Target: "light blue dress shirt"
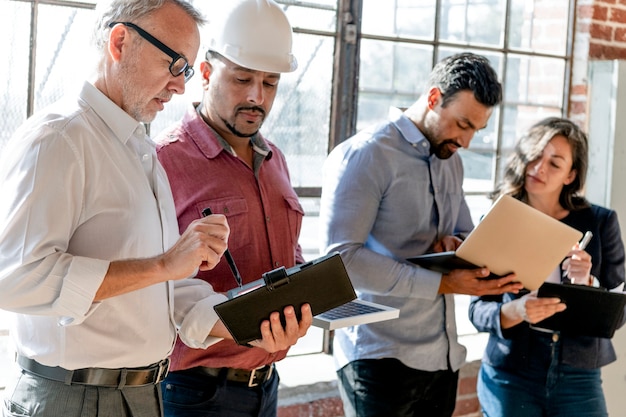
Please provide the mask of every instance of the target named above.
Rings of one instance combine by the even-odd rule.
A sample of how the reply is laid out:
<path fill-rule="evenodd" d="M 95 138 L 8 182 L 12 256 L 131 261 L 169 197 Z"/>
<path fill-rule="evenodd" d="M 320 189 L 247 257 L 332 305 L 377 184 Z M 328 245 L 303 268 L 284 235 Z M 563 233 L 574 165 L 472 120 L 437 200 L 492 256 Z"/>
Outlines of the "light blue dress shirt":
<path fill-rule="evenodd" d="M 430 154 L 430 144 L 416 126 L 398 109 L 391 109 L 389 122 L 361 132 L 336 147 L 325 161 L 320 215 L 323 252 L 340 251 L 359 298 L 399 308 L 401 313 L 397 319 L 336 330 L 334 342 L 334 353 L 337 369 L 356 359 L 397 358 L 409 367 L 427 371 L 450 369 L 458 370 L 464 362 L 466 350 L 457 340 L 453 295 L 438 295 L 441 274 L 420 268 L 406 262 L 406 258 L 426 253 L 434 242 L 444 236 L 470 232 L 473 225 L 462 187 L 464 169 L 458 153 L 444 161 Z"/>

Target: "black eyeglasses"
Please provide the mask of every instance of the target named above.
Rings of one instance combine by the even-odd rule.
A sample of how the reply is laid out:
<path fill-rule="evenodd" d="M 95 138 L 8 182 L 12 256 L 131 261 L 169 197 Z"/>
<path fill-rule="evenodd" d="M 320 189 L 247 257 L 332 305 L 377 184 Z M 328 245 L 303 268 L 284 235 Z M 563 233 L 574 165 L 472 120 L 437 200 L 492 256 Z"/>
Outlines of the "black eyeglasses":
<path fill-rule="evenodd" d="M 111 28 L 117 24 L 122 24 L 133 29 L 142 37 L 167 55 L 173 59 L 169 66 L 169 70 L 172 75 L 176 77 L 184 74 L 185 83 L 194 76 L 194 69 L 189 64 L 185 57 L 171 49 L 156 38 L 135 24 L 130 22 L 114 22 L 109 23 L 108 27 Z"/>

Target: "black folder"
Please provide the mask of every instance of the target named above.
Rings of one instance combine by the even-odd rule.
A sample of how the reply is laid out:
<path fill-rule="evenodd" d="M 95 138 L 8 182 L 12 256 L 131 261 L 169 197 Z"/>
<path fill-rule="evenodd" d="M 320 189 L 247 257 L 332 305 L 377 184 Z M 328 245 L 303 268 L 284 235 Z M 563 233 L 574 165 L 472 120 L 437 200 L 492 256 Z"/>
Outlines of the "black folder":
<path fill-rule="evenodd" d="M 292 304 L 299 319 L 301 306 L 309 302 L 314 316 L 322 313 L 356 299 L 356 295 L 339 253 L 333 253 L 288 269 L 282 267 L 265 273 L 262 278 L 244 287 L 228 295 L 235 297 L 213 307 L 216 312 L 238 344 L 244 345 L 249 342 L 261 338 L 260 325 L 262 321 L 268 319 L 272 312 L 277 311 L 281 313 L 281 319 L 284 323 L 283 309 Z"/>
<path fill-rule="evenodd" d="M 626 302 L 626 294 L 619 292 L 611 292 L 605 289 L 582 285 L 570 284 L 544 283 L 538 290 L 538 297 L 558 297 L 568 306 L 565 310 L 533 325 L 533 327 L 558 331 L 562 334 L 577 336 L 589 336 L 607 338 L 611 338 L 622 321 Z"/>

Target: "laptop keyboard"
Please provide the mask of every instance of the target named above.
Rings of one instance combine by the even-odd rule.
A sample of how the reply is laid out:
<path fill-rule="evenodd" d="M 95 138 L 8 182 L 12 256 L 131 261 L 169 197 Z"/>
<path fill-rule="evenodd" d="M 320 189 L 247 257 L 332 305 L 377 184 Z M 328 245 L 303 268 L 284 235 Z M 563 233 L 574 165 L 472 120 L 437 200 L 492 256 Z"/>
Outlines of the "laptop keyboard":
<path fill-rule="evenodd" d="M 351 316 L 374 313 L 376 312 L 385 311 L 377 307 L 361 304 L 352 301 L 332 309 L 317 316 L 329 320 L 339 319 L 347 316 Z"/>

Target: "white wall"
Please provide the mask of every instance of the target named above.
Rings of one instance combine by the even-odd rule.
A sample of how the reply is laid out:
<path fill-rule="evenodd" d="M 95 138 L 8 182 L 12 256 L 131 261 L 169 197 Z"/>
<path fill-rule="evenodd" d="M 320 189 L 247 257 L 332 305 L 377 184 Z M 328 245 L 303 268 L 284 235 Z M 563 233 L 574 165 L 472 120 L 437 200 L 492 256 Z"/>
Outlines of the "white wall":
<path fill-rule="evenodd" d="M 591 61 L 589 65 L 589 111 L 590 167 L 587 186 L 587 196 L 592 202 L 617 210 L 623 239 L 626 243 L 626 61 Z M 613 341 L 617 352 L 618 360 L 603 369 L 603 385 L 608 405 L 610 416 L 624 416 L 626 408 L 626 362 L 626 325 L 615 334 Z"/>

